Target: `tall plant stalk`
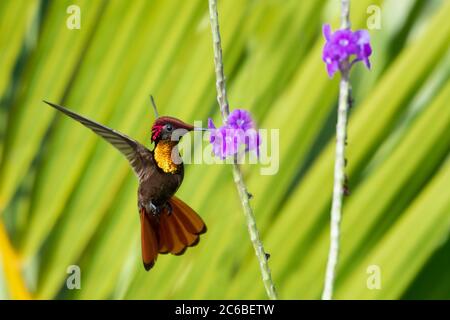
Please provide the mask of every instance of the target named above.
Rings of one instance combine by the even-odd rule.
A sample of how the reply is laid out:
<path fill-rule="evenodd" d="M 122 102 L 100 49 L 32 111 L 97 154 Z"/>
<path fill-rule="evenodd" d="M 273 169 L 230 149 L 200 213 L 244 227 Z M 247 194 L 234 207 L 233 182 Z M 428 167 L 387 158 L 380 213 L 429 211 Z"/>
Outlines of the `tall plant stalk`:
<path fill-rule="evenodd" d="M 263 281 L 267 294 L 270 299 L 277 299 L 277 295 L 268 264 L 268 255 L 266 254 L 257 229 L 256 220 L 250 205 L 250 195 L 245 184 L 242 173 L 235 157 L 232 167 L 234 180 L 236 185 L 244 212 L 251 241 L 255 251 L 256 256 L 259 262 Z M 217 0 L 209 0 L 209 9 L 213 43 L 216 79 L 217 99 L 221 113 L 224 122 L 226 122 L 229 115 L 229 106 L 227 98 L 225 78 L 224 73 L 222 51 L 218 17 Z"/>
<path fill-rule="evenodd" d="M 331 300 L 333 296 L 333 291 L 336 274 L 336 268 L 338 261 L 340 242 L 340 227 L 342 216 L 342 205 L 346 180 L 345 175 L 346 160 L 345 159 L 345 149 L 347 130 L 348 114 L 350 95 L 349 68 L 342 68 L 341 74 L 339 100 L 336 134 L 335 164 L 334 169 L 334 176 L 333 195 L 331 211 L 330 238 L 330 244 L 325 279 L 324 289 L 322 295 L 322 300 Z M 350 29 L 350 24 L 349 14 L 350 10 L 350 0 L 341 0 L 341 29 Z"/>

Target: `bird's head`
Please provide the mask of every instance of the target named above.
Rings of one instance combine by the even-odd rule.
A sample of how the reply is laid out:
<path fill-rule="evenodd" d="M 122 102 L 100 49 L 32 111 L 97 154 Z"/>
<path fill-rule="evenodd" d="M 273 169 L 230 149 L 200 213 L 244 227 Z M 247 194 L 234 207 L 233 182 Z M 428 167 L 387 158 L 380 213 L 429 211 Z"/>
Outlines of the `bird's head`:
<path fill-rule="evenodd" d="M 185 134 L 190 131 L 194 130 L 194 126 L 186 123 L 176 118 L 167 116 L 157 117 L 152 127 L 152 134 L 151 139 L 153 142 L 157 142 L 161 140 L 167 140 L 178 141 Z"/>
<path fill-rule="evenodd" d="M 192 125 L 186 123 L 176 118 L 168 116 L 161 116 L 160 118 L 153 96 L 150 95 L 150 99 L 155 113 L 156 119 L 152 127 L 152 131 L 151 140 L 156 143 L 162 140 L 165 141 L 174 141 L 178 142 L 184 134 L 190 131 L 197 130 L 201 131 L 205 131 L 208 129 L 201 128 L 197 128 Z"/>

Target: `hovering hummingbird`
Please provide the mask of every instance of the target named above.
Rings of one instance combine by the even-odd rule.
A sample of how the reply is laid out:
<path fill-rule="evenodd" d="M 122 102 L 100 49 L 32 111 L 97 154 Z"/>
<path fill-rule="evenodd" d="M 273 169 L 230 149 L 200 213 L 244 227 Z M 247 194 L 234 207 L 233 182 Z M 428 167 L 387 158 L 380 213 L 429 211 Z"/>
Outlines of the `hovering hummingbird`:
<path fill-rule="evenodd" d="M 159 253 L 163 254 L 170 253 L 176 255 L 182 255 L 188 247 L 195 246 L 199 241 L 199 236 L 206 232 L 206 226 L 201 217 L 185 203 L 174 195 L 183 181 L 184 173 L 183 162 L 175 163 L 172 158 L 172 150 L 177 147 L 179 140 L 172 140 L 172 133 L 178 129 L 184 129 L 181 135 L 193 130 L 204 130 L 185 123 L 177 118 L 166 116 L 159 117 L 153 99 L 151 100 L 157 117 L 151 129 L 151 140 L 154 144 L 154 149 L 150 150 L 135 140 L 115 130 L 88 119 L 59 105 L 46 101 L 46 103 L 87 127 L 103 138 L 117 149 L 126 157 L 137 176 L 139 182 L 138 193 L 138 208 L 140 216 L 142 257 L 144 266 L 147 271 L 153 267 Z"/>

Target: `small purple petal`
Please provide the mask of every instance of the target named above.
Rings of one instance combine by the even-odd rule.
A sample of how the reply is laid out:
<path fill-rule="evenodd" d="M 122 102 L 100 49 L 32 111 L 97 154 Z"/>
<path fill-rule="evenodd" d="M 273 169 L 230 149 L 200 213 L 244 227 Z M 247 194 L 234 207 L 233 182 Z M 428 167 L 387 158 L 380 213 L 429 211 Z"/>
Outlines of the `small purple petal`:
<path fill-rule="evenodd" d="M 211 129 L 216 129 L 216 125 L 215 127 L 213 120 L 210 118 L 208 118 L 208 128 Z"/>
<path fill-rule="evenodd" d="M 322 32 L 326 40 L 329 41 L 331 40 L 332 34 L 331 26 L 328 24 L 324 24 L 322 28 Z"/>
<path fill-rule="evenodd" d="M 230 128 L 246 130 L 252 128 L 253 128 L 253 121 L 251 116 L 249 112 L 245 110 L 239 109 L 235 109 L 229 116 L 227 120 L 227 123 Z"/>
<path fill-rule="evenodd" d="M 254 129 L 250 129 L 245 132 L 244 137 L 244 143 L 246 146 L 246 151 L 255 150 L 256 150 L 259 155 L 259 147 L 261 143 L 260 138 L 258 131 Z"/>
<path fill-rule="evenodd" d="M 239 140 L 234 129 L 231 129 L 226 126 L 223 126 L 215 130 L 214 137 L 212 144 L 213 146 L 213 153 L 218 157 L 222 159 L 226 158 L 227 156 L 236 154 L 238 150 L 238 146 Z"/>
<path fill-rule="evenodd" d="M 326 68 L 327 66 L 327 71 L 330 78 L 332 78 L 334 75 L 339 69 L 339 65 L 337 61 L 332 61 L 331 63 L 327 63 Z"/>
<path fill-rule="evenodd" d="M 367 57 L 371 56 L 372 53 L 372 49 L 370 43 L 368 43 L 363 45 L 363 53 L 365 57 Z"/>
<path fill-rule="evenodd" d="M 364 63 L 369 70 L 371 66 L 369 59 L 370 55 L 372 54 L 372 50 L 370 44 L 363 44 L 360 48 L 360 50 L 357 55 L 357 59 L 364 62 Z"/>
<path fill-rule="evenodd" d="M 354 32 L 348 29 L 340 29 L 331 34 L 331 28 L 327 23 L 322 29 L 326 42 L 323 49 L 322 58 L 325 63 L 328 74 L 331 77 L 339 70 L 343 71 L 343 67 L 347 70 L 355 63 L 358 61 L 363 61 L 366 66 L 370 69 L 370 63 L 369 58 L 372 53 L 372 49 L 370 45 L 370 33 L 366 30 L 359 30 Z"/>
<path fill-rule="evenodd" d="M 210 118 L 208 118 L 208 128 L 210 131 L 210 143 L 213 143 L 215 141 L 216 135 L 216 128 L 214 124 L 212 119 Z"/>
<path fill-rule="evenodd" d="M 355 31 L 354 33 L 357 39 L 357 43 L 358 45 L 369 44 L 370 42 L 370 35 L 368 31 L 366 30 L 357 30 L 359 31 Z"/>
<path fill-rule="evenodd" d="M 208 118 L 208 128 L 210 131 L 210 142 L 212 145 L 212 150 L 214 154 L 222 159 L 226 158 L 228 156 L 238 154 L 240 145 L 245 145 L 246 147 L 245 151 L 256 150 L 259 156 L 260 137 L 255 128 L 253 120 L 249 112 L 242 109 L 235 109 L 229 116 L 227 120 L 227 124 L 220 127 L 221 128 L 216 128 L 212 120 Z"/>

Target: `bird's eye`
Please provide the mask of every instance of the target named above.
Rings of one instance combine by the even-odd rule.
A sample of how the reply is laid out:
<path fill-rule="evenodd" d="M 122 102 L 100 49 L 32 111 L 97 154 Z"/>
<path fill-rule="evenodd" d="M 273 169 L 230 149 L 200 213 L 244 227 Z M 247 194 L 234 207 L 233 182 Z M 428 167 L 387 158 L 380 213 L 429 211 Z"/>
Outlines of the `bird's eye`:
<path fill-rule="evenodd" d="M 170 130 L 171 132 L 173 128 L 171 124 L 166 124 L 166 130 L 170 132 Z"/>

